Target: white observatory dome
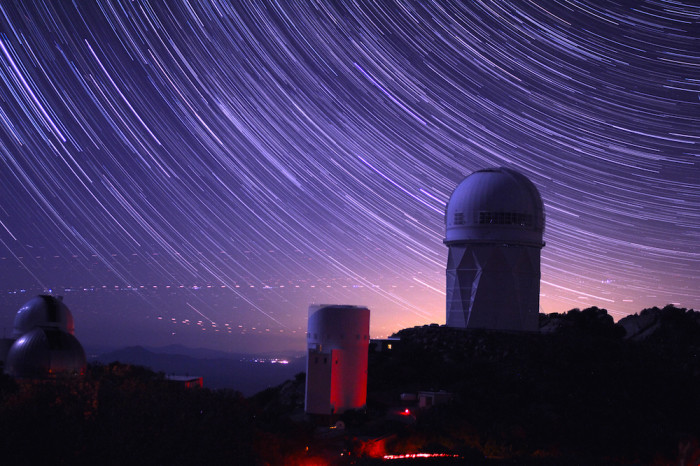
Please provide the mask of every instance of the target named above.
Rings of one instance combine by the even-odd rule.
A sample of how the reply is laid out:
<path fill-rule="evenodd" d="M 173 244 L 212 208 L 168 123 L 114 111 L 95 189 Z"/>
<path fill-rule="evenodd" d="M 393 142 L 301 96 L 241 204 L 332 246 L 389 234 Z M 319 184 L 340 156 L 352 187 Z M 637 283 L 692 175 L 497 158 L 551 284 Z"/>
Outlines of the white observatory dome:
<path fill-rule="evenodd" d="M 37 327 L 58 328 L 74 336 L 74 323 L 72 313 L 64 303 L 59 299 L 53 296 L 47 295 L 39 295 L 29 301 L 22 306 L 17 313 L 14 321 L 13 338 L 17 338 Z"/>
<path fill-rule="evenodd" d="M 454 190 L 447 204 L 445 217 L 446 233 L 445 244 L 466 242 L 483 243 L 496 243 L 530 245 L 541 247 L 544 228 L 544 211 L 542 199 L 535 185 L 524 175 L 510 168 L 501 167 L 479 170 L 466 177 Z"/>

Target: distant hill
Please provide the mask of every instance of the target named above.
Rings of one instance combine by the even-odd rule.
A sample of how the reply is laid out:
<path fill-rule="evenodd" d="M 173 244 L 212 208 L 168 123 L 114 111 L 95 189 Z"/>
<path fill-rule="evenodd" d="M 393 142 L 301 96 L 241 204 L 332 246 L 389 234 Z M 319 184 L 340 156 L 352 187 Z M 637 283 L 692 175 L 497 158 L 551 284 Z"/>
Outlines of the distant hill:
<path fill-rule="evenodd" d="M 597 308 L 575 309 L 564 314 L 540 315 L 541 333 L 515 333 L 428 326 L 405 329 L 395 334 L 401 339 L 392 351 L 370 353 L 368 377 L 368 407 L 381 412 L 399 404 L 400 394 L 429 390 L 445 390 L 453 395 L 453 402 L 419 413 L 415 427 L 408 429 L 385 429 L 384 434 L 395 433 L 399 436 L 385 447 L 401 452 L 407 444 L 460 451 L 456 446 L 469 447 L 485 456 L 522 459 L 551 458 L 554 464 L 649 464 L 655 461 L 662 464 L 692 457 L 700 460 L 700 429 L 697 421 L 700 417 L 700 358 L 700 312 L 668 306 L 645 310 L 615 323 L 605 310 Z"/>
<path fill-rule="evenodd" d="M 636 341 L 649 341 L 659 344 L 692 345 L 700 345 L 700 312 L 689 310 L 668 305 L 662 309 L 656 307 L 645 309 L 640 313 L 621 319 L 617 324 L 625 329 L 625 338 Z"/>
<path fill-rule="evenodd" d="M 671 342 L 687 344 L 700 344 L 700 313 L 692 309 L 678 308 L 672 305 L 668 305 L 663 308 L 654 307 L 643 310 L 639 313 L 627 316 L 615 323 L 605 309 L 593 307 L 582 310 L 576 309 L 563 313 L 540 314 L 540 332 L 544 334 L 573 332 L 595 334 L 599 336 L 618 336 L 628 340 L 637 341 L 647 341 L 656 343 Z"/>
<path fill-rule="evenodd" d="M 185 355 L 201 359 L 217 359 L 221 358 L 228 359 L 250 359 L 251 357 L 269 359 L 281 358 L 291 360 L 305 355 L 305 351 L 284 351 L 262 352 L 249 353 L 233 352 L 227 352 L 205 348 L 193 348 L 178 344 L 155 347 L 147 346 L 142 347 L 154 353 L 164 354 Z"/>
<path fill-rule="evenodd" d="M 202 376 L 205 387 L 213 389 L 233 389 L 241 392 L 245 396 L 249 396 L 269 387 L 275 386 L 305 370 L 305 357 L 290 357 L 287 364 L 272 362 L 274 358 L 268 355 L 258 355 L 229 353 L 206 349 L 192 349 L 177 345 L 172 345 L 167 347 L 157 348 L 148 348 L 140 346 L 134 346 L 100 354 L 90 361 L 106 364 L 116 361 L 148 367 L 157 372 L 162 372 L 169 375 Z"/>

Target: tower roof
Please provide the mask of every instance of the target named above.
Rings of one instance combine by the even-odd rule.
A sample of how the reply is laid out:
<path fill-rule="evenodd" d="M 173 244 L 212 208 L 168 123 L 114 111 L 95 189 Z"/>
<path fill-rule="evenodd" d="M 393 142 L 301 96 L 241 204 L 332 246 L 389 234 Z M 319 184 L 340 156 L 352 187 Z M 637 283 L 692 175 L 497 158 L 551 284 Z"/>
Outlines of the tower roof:
<path fill-rule="evenodd" d="M 468 242 L 497 242 L 509 244 L 521 244 L 541 246 L 544 227 L 544 211 L 542 199 L 535 185 L 524 175 L 510 168 L 500 167 L 476 171 L 464 179 L 454 190 L 447 204 L 445 217 L 446 227 L 445 243 Z"/>

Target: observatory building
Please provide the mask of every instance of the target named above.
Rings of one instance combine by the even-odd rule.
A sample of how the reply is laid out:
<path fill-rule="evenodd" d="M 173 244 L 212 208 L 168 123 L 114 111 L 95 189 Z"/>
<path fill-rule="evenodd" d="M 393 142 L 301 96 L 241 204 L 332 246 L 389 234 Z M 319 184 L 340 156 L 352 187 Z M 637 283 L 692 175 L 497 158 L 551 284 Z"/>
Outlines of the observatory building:
<path fill-rule="evenodd" d="M 45 378 L 84 373 L 86 366 L 86 356 L 81 344 L 74 335 L 74 324 L 71 312 L 61 299 L 47 295 L 40 295 L 30 300 L 20 308 L 15 317 L 13 330 L 11 344 L 6 353 L 0 354 L 4 363 L 4 372 L 17 378 Z"/>
<path fill-rule="evenodd" d="M 544 218 L 543 202 L 535 185 L 526 177 L 515 170 L 501 167 L 479 170 L 466 177 L 455 189 L 448 202 L 445 215 L 446 231 L 444 242 L 449 249 L 446 273 L 446 326 L 513 331 L 537 331 L 539 323 L 540 253 L 543 246 Z"/>
<path fill-rule="evenodd" d="M 309 309 L 307 343 L 308 346 L 306 380 L 305 411 L 310 414 L 327 415 L 340 414 L 347 410 L 361 408 L 366 405 L 370 310 L 365 307 L 345 305 L 310 305 Z"/>

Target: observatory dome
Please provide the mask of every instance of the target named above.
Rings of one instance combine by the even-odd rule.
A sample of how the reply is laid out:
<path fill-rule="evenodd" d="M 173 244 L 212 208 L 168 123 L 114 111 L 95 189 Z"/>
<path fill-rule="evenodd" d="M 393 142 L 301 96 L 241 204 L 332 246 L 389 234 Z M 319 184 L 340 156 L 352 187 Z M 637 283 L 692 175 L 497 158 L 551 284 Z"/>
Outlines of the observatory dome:
<path fill-rule="evenodd" d="M 59 299 L 53 296 L 47 295 L 39 295 L 29 301 L 22 306 L 17 313 L 14 321 L 13 338 L 17 338 L 37 327 L 57 328 L 65 331 L 74 336 L 74 323 L 72 313 L 64 303 Z"/>
<path fill-rule="evenodd" d="M 13 344 L 8 353 L 5 368 L 6 372 L 12 376 L 24 378 L 40 378 L 64 375 L 80 374 L 84 372 L 86 367 L 86 357 L 83 347 L 73 335 L 59 328 L 47 328 L 37 327 L 22 336 Z"/>
<path fill-rule="evenodd" d="M 466 177 L 454 190 L 448 202 L 445 215 L 446 229 L 445 243 L 475 242 L 529 245 L 543 247 L 544 211 L 542 199 L 535 185 L 524 175 L 510 168 L 500 167 L 479 170 Z"/>

